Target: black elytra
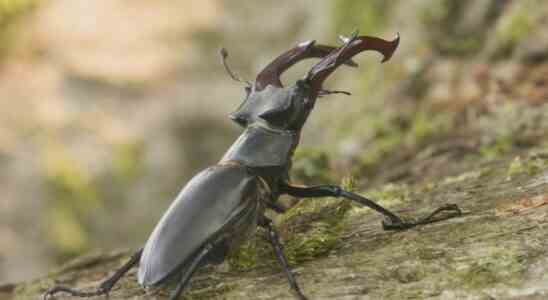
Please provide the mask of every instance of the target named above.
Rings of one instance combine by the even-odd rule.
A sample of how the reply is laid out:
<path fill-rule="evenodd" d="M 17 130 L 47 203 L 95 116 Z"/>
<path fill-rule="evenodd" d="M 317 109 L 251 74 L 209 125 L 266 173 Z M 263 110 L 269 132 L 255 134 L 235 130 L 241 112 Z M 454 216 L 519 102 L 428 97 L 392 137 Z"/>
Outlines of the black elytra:
<path fill-rule="evenodd" d="M 357 66 L 351 59 L 354 55 L 367 50 L 376 51 L 383 55 L 383 62 L 390 58 L 398 46 L 399 36 L 390 41 L 370 36 L 358 36 L 356 32 L 350 38 L 343 38 L 344 45 L 337 47 L 316 45 L 314 41 L 304 42 L 287 51 L 275 59 L 258 74 L 254 83 L 248 83 L 245 100 L 229 117 L 245 129 L 218 164 L 207 168 L 191 179 L 185 186 L 157 224 L 143 248 L 136 252 L 124 266 L 93 291 L 87 292 L 60 286 L 53 287 L 44 294 L 44 299 L 62 292 L 76 296 L 89 297 L 108 293 L 119 279 L 131 268 L 138 264 L 138 283 L 145 287 L 158 286 L 175 277 L 179 283 L 169 299 L 176 299 L 183 293 L 195 271 L 205 264 L 222 262 L 229 250 L 239 246 L 259 226 L 264 228 L 287 277 L 291 290 L 298 299 L 306 299 L 292 272 L 273 224 L 264 214 L 266 209 L 272 209 L 280 213 L 285 210 L 276 202 L 281 193 L 299 197 L 343 197 L 371 208 L 385 216 L 384 230 L 399 230 L 452 217 L 461 213 L 456 205 L 448 204 L 437 209 L 430 215 L 415 222 L 406 222 L 393 213 L 369 199 L 334 185 L 323 185 L 307 187 L 294 185 L 288 182 L 292 156 L 299 143 L 300 133 L 319 96 L 335 93 L 321 89 L 323 82 L 339 65 Z M 304 77 L 291 86 L 283 87 L 279 76 L 290 67 L 301 60 L 314 57 L 321 59 Z M 223 63 L 233 78 L 242 81 L 226 67 L 226 50 L 222 49 Z M 443 218 L 434 218 L 441 210 L 454 212 Z"/>

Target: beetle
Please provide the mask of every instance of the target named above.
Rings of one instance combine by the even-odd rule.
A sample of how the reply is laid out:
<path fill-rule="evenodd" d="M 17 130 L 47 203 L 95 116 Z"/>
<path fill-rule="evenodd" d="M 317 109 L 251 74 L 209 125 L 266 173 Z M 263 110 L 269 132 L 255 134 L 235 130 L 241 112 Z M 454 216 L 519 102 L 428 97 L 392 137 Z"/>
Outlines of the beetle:
<path fill-rule="evenodd" d="M 341 65 L 357 66 L 351 58 L 362 51 L 371 50 L 376 51 L 383 55 L 382 63 L 389 60 L 399 44 L 399 35 L 390 41 L 370 36 L 358 36 L 356 31 L 351 37 L 341 37 L 343 44 L 339 47 L 317 45 L 314 40 L 301 43 L 277 57 L 260 72 L 253 83 L 247 83 L 244 102 L 229 117 L 243 128 L 243 132 L 217 164 L 206 169 L 191 179 L 182 190 L 155 227 L 143 248 L 138 251 L 118 270 L 94 291 L 89 292 L 77 290 L 62 286 L 56 286 L 44 293 L 44 299 L 61 292 L 83 297 L 107 294 L 121 277 L 134 266 L 138 264 L 138 281 L 141 286 L 148 287 L 158 286 L 170 280 L 179 280 L 169 299 L 177 299 L 187 286 L 192 276 L 198 268 L 206 264 L 217 264 L 223 262 L 227 253 L 236 247 L 259 226 L 266 230 L 267 236 L 284 271 L 291 289 L 297 298 L 306 299 L 291 270 L 277 233 L 271 220 L 265 216 L 265 210 L 270 209 L 282 214 L 286 209 L 277 202 L 279 195 L 286 194 L 300 198 L 315 197 L 341 197 L 357 202 L 378 212 L 386 218 L 382 223 L 384 230 L 402 230 L 418 225 L 441 220 L 461 214 L 459 207 L 454 204 L 447 204 L 437 209 L 427 216 L 412 222 L 405 221 L 392 212 L 369 199 L 335 185 L 301 186 L 290 183 L 289 173 L 293 154 L 299 143 L 301 130 L 315 105 L 317 98 L 334 93 L 346 93 L 339 91 L 329 91 L 322 88 L 323 82 Z M 280 75 L 297 62 L 312 57 L 321 58 L 304 77 L 291 86 L 285 87 L 280 80 Z M 235 80 L 242 81 L 226 64 L 227 52 L 222 48 L 222 62 L 230 76 Z M 442 211 L 451 211 L 445 218 L 435 217 Z"/>

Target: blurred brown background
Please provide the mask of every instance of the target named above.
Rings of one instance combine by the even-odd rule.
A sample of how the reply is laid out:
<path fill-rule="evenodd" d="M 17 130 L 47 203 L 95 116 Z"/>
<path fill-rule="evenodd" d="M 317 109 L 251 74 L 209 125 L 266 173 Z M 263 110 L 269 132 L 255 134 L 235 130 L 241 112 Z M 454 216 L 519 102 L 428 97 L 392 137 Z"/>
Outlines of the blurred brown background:
<path fill-rule="evenodd" d="M 468 153 L 444 158 L 454 160 L 488 160 L 521 147 L 546 146 L 545 102 L 548 95 L 546 61 L 548 41 L 546 29 L 548 6 L 544 1 L 455 1 L 420 0 L 398 1 L 332 1 L 302 0 L 296 1 L 144 0 L 0 0 L 0 283 L 35 277 L 73 256 L 99 249 L 132 248 L 141 245 L 157 220 L 186 181 L 197 171 L 217 161 L 241 130 L 226 117 L 242 100 L 243 86 L 230 80 L 221 66 L 217 52 L 222 45 L 229 50 L 231 66 L 243 77 L 251 80 L 258 70 L 281 52 L 302 41 L 316 38 L 320 43 L 337 44 L 336 34 L 348 34 L 358 27 L 360 33 L 392 38 L 397 31 L 402 37 L 400 47 L 390 62 L 380 66 L 378 54 L 360 55 L 360 69 L 341 68 L 327 85 L 353 92 L 352 97 L 332 96 L 321 100 L 305 131 L 302 149 L 297 154 L 295 175 L 300 181 L 337 180 L 352 173 L 362 186 L 439 175 L 438 161 L 417 161 L 446 144 L 471 149 Z M 304 74 L 312 60 L 291 70 L 283 79 L 288 83 Z M 329 168 L 329 176 L 316 169 Z"/>

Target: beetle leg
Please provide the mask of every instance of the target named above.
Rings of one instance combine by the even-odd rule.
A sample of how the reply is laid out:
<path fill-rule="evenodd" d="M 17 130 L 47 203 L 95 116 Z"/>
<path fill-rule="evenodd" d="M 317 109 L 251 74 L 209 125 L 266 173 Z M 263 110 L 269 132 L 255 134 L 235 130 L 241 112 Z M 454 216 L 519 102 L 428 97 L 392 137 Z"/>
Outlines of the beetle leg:
<path fill-rule="evenodd" d="M 267 230 L 268 239 L 275 251 L 278 260 L 285 272 L 290 286 L 300 300 L 306 300 L 307 298 L 303 295 L 293 274 L 290 269 L 288 261 L 283 252 L 283 247 L 279 239 L 279 237 L 276 231 L 272 225 L 272 221 L 265 216 L 263 216 L 259 221 L 259 225 Z"/>
<path fill-rule="evenodd" d="M 208 243 L 201 249 L 198 255 L 197 255 L 186 269 L 185 273 L 182 274 L 179 282 L 175 290 L 171 295 L 169 299 L 172 300 L 177 300 L 186 287 L 191 278 L 194 273 L 198 268 L 213 248 L 213 246 Z"/>
<path fill-rule="evenodd" d="M 132 256 L 128 262 L 126 263 L 111 276 L 101 283 L 97 290 L 90 292 L 86 292 L 77 290 L 62 286 L 56 286 L 50 289 L 44 293 L 42 299 L 46 300 L 50 297 L 58 293 L 63 292 L 70 294 L 71 296 L 82 297 L 90 297 L 104 295 L 108 295 L 108 294 L 116 283 L 135 265 L 139 262 L 143 250 L 142 248 L 132 255 Z"/>
<path fill-rule="evenodd" d="M 414 222 L 401 220 L 402 219 L 389 210 L 379 205 L 373 201 L 357 194 L 345 190 L 338 186 L 332 185 L 323 185 L 307 187 L 308 186 L 297 186 L 284 183 L 280 186 L 281 192 L 296 197 L 341 197 L 355 201 L 380 213 L 386 217 L 386 220 L 382 222 L 383 228 L 385 230 L 398 230 L 407 229 L 416 226 L 435 222 L 451 218 L 462 214 L 462 212 L 456 204 L 447 204 L 435 210 L 429 215 Z M 453 211 L 454 213 L 445 217 L 439 218 L 434 218 L 440 213 L 444 211 Z"/>

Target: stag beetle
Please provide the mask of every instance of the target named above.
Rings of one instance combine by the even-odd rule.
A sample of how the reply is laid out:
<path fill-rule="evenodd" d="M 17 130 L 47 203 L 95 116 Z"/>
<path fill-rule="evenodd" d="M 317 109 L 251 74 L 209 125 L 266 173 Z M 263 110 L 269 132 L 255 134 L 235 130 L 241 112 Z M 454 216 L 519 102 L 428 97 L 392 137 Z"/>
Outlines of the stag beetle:
<path fill-rule="evenodd" d="M 359 36 L 356 31 L 351 37 L 341 37 L 343 45 L 339 47 L 317 45 L 312 41 L 302 43 L 282 54 L 265 67 L 257 76 L 253 84 L 247 83 L 245 100 L 229 117 L 245 130 L 228 150 L 217 165 L 207 168 L 189 181 L 155 227 L 144 247 L 135 253 L 127 263 L 101 284 L 96 291 L 86 292 L 60 286 L 53 287 L 44 294 L 44 299 L 61 292 L 83 297 L 107 294 L 118 280 L 134 265 L 139 264 L 138 283 L 145 287 L 158 286 L 172 279 L 179 281 L 170 299 L 178 299 L 195 271 L 207 263 L 217 264 L 223 262 L 228 251 L 236 247 L 259 226 L 263 227 L 289 282 L 290 288 L 299 299 L 306 299 L 292 273 L 272 221 L 264 215 L 266 208 L 282 213 L 286 210 L 276 201 L 283 193 L 297 197 L 341 197 L 355 201 L 384 215 L 385 219 L 382 223 L 384 230 L 397 230 L 441 220 L 433 217 L 442 211 L 454 211 L 445 218 L 461 214 L 458 206 L 451 204 L 440 207 L 428 216 L 413 222 L 406 221 L 371 200 L 335 185 L 301 186 L 290 183 L 289 178 L 292 157 L 300 139 L 300 132 L 315 104 L 317 98 L 328 94 L 344 92 L 323 90 L 322 84 L 333 71 L 343 64 L 356 66 L 351 57 L 363 51 L 373 50 L 383 54 L 383 62 L 389 60 L 399 44 L 399 35 L 391 41 L 369 36 Z M 301 60 L 314 57 L 321 59 L 304 77 L 291 86 L 283 87 L 279 76 L 290 67 Z M 230 76 L 235 80 L 242 81 L 226 64 L 227 51 L 221 50 L 222 62 Z"/>

